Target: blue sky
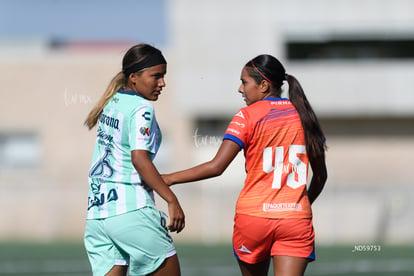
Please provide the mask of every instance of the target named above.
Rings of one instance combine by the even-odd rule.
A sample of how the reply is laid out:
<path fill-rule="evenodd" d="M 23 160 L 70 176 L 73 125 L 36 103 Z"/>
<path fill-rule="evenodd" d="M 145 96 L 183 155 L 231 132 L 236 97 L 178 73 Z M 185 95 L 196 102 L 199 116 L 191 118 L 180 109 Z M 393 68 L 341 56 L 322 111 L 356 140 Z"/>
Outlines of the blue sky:
<path fill-rule="evenodd" d="M 160 45 L 166 44 L 166 4 L 164 0 L 42 0 L 0 0 L 0 39 L 30 37 L 75 41 L 122 41 L 145 42 Z"/>

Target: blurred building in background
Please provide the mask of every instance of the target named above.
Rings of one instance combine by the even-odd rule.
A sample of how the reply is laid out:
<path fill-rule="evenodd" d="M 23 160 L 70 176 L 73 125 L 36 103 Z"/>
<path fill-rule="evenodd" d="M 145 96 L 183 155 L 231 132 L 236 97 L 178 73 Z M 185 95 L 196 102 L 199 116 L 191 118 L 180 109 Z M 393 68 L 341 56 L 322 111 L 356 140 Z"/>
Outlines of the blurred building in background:
<path fill-rule="evenodd" d="M 414 2 L 406 0 L 280 1 L 214 0 L 206 1 L 174 0 L 163 2 L 166 40 L 159 45 L 147 40 L 128 42 L 117 39 L 106 42 L 58 40 L 32 37 L 0 37 L 0 77 L 2 101 L 0 128 L 0 240 L 16 239 L 39 240 L 64 239 L 81 240 L 83 232 L 88 187 L 87 178 L 95 137 L 94 131 L 88 131 L 82 124 L 89 111 L 97 101 L 111 79 L 120 70 L 123 54 L 133 43 L 148 42 L 162 49 L 168 61 L 167 86 L 155 106 L 164 139 L 156 164 L 161 172 L 170 172 L 188 167 L 213 158 L 229 121 L 244 104 L 238 91 L 241 69 L 247 61 L 259 54 L 267 53 L 279 57 L 289 73 L 299 79 L 324 128 L 329 149 L 327 155 L 329 177 L 324 191 L 314 205 L 314 219 L 318 242 L 325 244 L 350 243 L 354 244 L 403 243 L 414 241 L 413 197 L 414 191 L 410 162 L 414 154 Z M 185 231 L 175 236 L 176 241 L 230 242 L 231 238 L 235 202 L 244 180 L 244 157 L 241 153 L 224 174 L 215 179 L 173 187 L 181 202 L 187 217 Z M 161 209 L 166 207 L 161 200 L 157 199 Z"/>

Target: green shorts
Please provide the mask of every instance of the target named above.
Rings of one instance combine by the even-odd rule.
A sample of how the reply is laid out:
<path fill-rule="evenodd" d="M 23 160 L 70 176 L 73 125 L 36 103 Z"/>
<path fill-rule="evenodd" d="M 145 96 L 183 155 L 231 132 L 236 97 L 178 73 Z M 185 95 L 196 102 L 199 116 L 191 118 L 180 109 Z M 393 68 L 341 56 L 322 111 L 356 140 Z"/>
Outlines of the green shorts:
<path fill-rule="evenodd" d="M 92 269 L 94 275 L 102 276 L 109 272 L 114 265 L 129 265 L 129 275 L 145 275 L 153 272 L 163 263 L 165 259 L 176 254 L 175 246 L 166 228 L 166 223 L 165 214 L 158 210 L 152 207 L 145 207 L 137 210 L 120 215 L 103 219 L 99 219 L 87 220 L 84 238 L 85 246 Z"/>

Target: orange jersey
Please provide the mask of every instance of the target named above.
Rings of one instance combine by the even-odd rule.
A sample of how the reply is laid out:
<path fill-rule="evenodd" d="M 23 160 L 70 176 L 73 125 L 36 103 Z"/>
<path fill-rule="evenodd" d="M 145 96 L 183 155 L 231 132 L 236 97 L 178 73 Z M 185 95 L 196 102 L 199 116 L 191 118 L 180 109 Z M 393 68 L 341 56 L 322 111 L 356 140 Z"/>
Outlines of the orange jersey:
<path fill-rule="evenodd" d="M 275 98 L 267 98 L 241 109 L 234 117 L 227 128 L 224 138 L 237 143 L 244 151 L 247 176 L 242 190 L 236 203 L 236 213 L 269 218 L 308 218 L 312 217 L 311 209 L 307 194 L 308 165 L 309 161 L 306 151 L 304 132 L 299 115 L 289 99 Z"/>

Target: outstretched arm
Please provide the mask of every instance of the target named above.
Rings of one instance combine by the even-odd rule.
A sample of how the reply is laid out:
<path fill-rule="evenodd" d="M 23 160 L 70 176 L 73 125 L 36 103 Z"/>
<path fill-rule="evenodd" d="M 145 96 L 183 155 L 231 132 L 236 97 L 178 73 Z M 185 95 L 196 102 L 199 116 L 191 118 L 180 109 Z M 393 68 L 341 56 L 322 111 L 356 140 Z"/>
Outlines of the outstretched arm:
<path fill-rule="evenodd" d="M 310 164 L 313 172 L 313 174 L 308 190 L 308 194 L 309 200 L 311 204 L 314 202 L 321 192 L 324 186 L 327 179 L 327 170 L 325 161 L 325 157 L 324 152 L 321 156 L 315 157 L 309 157 Z"/>
<path fill-rule="evenodd" d="M 221 175 L 236 156 L 240 150 L 240 148 L 235 142 L 228 140 L 224 140 L 215 156 L 212 160 L 199 165 L 189 169 L 169 174 L 166 174 L 162 176 L 167 185 L 170 185 L 195 181 L 209 178 Z"/>
<path fill-rule="evenodd" d="M 184 213 L 175 195 L 171 190 L 165 183 L 154 165 L 148 155 L 148 152 L 145 150 L 133 150 L 131 153 L 132 158 L 132 162 L 135 168 L 139 174 L 145 181 L 149 185 L 168 203 L 168 207 L 170 220 L 168 227 L 170 231 L 175 231 L 178 233 L 184 228 L 185 224 L 185 218 Z"/>

